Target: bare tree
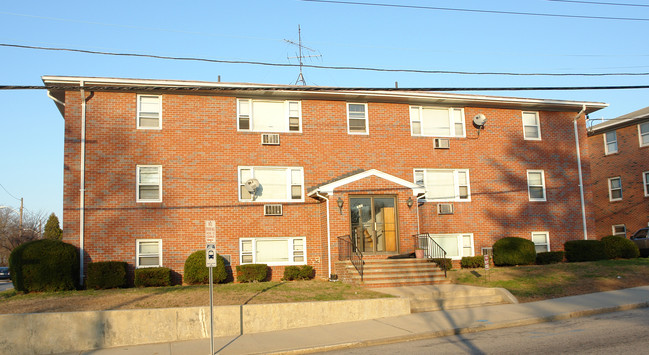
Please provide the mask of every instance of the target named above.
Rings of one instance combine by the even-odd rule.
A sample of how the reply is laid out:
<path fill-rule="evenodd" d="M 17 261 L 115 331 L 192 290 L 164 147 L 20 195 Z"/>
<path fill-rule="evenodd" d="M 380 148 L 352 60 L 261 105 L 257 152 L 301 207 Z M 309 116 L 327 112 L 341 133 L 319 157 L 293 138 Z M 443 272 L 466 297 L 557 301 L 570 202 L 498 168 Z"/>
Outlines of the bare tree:
<path fill-rule="evenodd" d="M 41 229 L 46 218 L 43 212 L 33 213 L 24 213 L 21 227 L 20 215 L 10 208 L 2 208 L 0 211 L 0 264 L 6 264 L 8 261 L 8 257 L 12 250 L 22 243 L 41 238 Z"/>

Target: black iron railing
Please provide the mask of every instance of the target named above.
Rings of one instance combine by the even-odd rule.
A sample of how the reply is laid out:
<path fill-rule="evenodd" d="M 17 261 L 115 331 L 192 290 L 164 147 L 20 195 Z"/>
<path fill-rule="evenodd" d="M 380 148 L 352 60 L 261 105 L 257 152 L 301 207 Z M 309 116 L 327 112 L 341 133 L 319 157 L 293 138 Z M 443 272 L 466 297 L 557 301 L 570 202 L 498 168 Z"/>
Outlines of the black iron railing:
<path fill-rule="evenodd" d="M 336 237 L 338 238 L 338 247 L 339 253 L 338 260 L 341 261 L 349 260 L 358 272 L 362 282 L 363 280 L 363 265 L 364 265 L 362 252 L 358 249 L 351 239 L 350 235 Z"/>
<path fill-rule="evenodd" d="M 446 278 L 448 266 L 445 259 L 447 254 L 445 250 L 437 243 L 433 239 L 428 233 L 423 233 L 421 234 L 415 235 L 416 241 L 416 248 L 424 250 L 424 258 L 431 259 L 443 259 L 438 261 L 437 262 L 438 266 L 444 271 Z"/>

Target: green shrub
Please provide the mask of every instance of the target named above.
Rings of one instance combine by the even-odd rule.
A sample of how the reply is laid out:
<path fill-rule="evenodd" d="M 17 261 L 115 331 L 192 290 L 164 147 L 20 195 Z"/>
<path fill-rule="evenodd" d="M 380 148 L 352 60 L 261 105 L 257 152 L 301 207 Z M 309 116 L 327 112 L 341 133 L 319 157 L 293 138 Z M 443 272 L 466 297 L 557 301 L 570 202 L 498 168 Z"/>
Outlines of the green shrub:
<path fill-rule="evenodd" d="M 313 278 L 315 274 L 315 271 L 312 266 L 308 265 L 304 265 L 300 266 L 289 266 L 285 267 L 284 271 L 284 275 L 282 280 L 308 280 Z"/>
<path fill-rule="evenodd" d="M 185 262 L 184 269 L 184 275 L 183 279 L 186 284 L 205 284 L 209 283 L 209 269 L 206 265 L 206 259 L 205 250 L 199 250 L 189 255 Z M 217 266 L 213 268 L 213 279 L 214 283 L 220 283 L 225 281 L 228 276 L 225 266 L 225 259 L 221 256 L 217 254 Z"/>
<path fill-rule="evenodd" d="M 245 264 L 236 266 L 237 274 L 237 282 L 259 282 L 266 281 L 268 273 L 268 266 L 265 264 Z"/>
<path fill-rule="evenodd" d="M 542 252 L 537 254 L 536 257 L 536 264 L 539 265 L 544 265 L 558 263 L 563 261 L 564 257 L 564 252 L 562 251 L 555 251 L 551 252 Z"/>
<path fill-rule="evenodd" d="M 564 243 L 565 257 L 568 262 L 594 261 L 599 260 L 604 260 L 609 259 L 603 242 L 596 240 L 574 240 L 572 241 L 568 241 Z"/>
<path fill-rule="evenodd" d="M 452 263 L 452 259 L 448 258 L 434 258 L 430 260 L 435 263 L 441 268 L 447 270 L 451 270 L 453 266 Z"/>
<path fill-rule="evenodd" d="M 119 261 L 107 261 L 105 262 L 95 262 L 87 264 L 87 275 L 85 285 L 87 289 L 106 289 L 126 287 L 127 283 L 126 272 L 127 274 L 127 263 Z"/>
<path fill-rule="evenodd" d="M 611 235 L 611 236 L 602 237 L 601 241 L 604 245 L 607 255 L 609 259 L 614 259 L 618 258 L 629 259 L 637 258 L 640 256 L 640 252 L 636 244 L 630 240 L 619 236 Z"/>
<path fill-rule="evenodd" d="M 42 239 L 21 244 L 12 251 L 9 261 L 10 272 L 15 290 L 24 292 L 73 290 L 79 288 L 79 252 L 75 246 L 53 239 Z"/>
<path fill-rule="evenodd" d="M 171 269 L 164 267 L 153 267 L 151 268 L 143 268 L 135 270 L 135 287 L 152 287 L 171 286 Z"/>
<path fill-rule="evenodd" d="M 463 257 L 461 260 L 461 268 L 484 268 L 484 256 L 480 255 L 476 255 L 478 256 L 467 257 Z"/>
<path fill-rule="evenodd" d="M 529 265 L 534 263 L 536 259 L 536 253 L 534 244 L 531 240 L 515 237 L 507 237 L 496 241 L 493 246 L 493 259 L 494 265 L 499 266 Z"/>

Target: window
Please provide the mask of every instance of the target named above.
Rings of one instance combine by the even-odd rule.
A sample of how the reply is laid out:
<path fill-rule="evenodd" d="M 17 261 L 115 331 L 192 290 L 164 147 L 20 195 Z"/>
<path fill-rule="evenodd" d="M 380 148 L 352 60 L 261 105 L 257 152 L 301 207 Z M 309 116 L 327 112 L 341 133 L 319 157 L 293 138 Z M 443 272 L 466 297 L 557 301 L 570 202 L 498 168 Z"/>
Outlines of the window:
<path fill-rule="evenodd" d="M 261 263 L 272 266 L 281 265 L 297 265 L 306 264 L 306 241 L 304 237 L 285 237 L 283 238 L 244 238 L 240 239 L 240 264 Z"/>
<path fill-rule="evenodd" d="M 643 180 L 644 190 L 645 196 L 649 196 L 649 171 L 643 173 Z"/>
<path fill-rule="evenodd" d="M 473 234 L 443 234 L 435 235 L 431 234 L 432 239 L 444 249 L 447 253 L 447 258 L 458 260 L 465 256 L 474 256 L 473 247 L 474 249 L 473 240 Z"/>
<path fill-rule="evenodd" d="M 626 237 L 626 228 L 624 224 L 619 224 L 617 225 L 612 225 L 612 234 L 614 235 L 618 235 L 624 237 Z"/>
<path fill-rule="evenodd" d="M 359 103 L 348 103 L 347 106 L 348 130 L 348 133 L 353 134 L 368 134 L 368 121 L 367 104 Z"/>
<path fill-rule="evenodd" d="M 531 235 L 532 240 L 535 246 L 536 253 L 546 252 L 550 252 L 549 233 L 547 232 L 532 232 Z"/>
<path fill-rule="evenodd" d="M 162 240 L 158 239 L 146 239 L 144 240 L 136 240 L 136 268 L 155 267 L 162 267 Z"/>
<path fill-rule="evenodd" d="M 613 177 L 615 178 L 610 178 L 608 179 L 609 191 L 609 200 L 611 201 L 615 201 L 622 200 L 622 191 L 621 178 L 619 177 Z"/>
<path fill-rule="evenodd" d="M 136 202 L 162 202 L 162 166 L 144 165 L 137 165 L 137 191 Z"/>
<path fill-rule="evenodd" d="M 605 149 L 605 153 L 606 155 L 616 153 L 618 152 L 617 140 L 616 135 L 616 131 L 609 131 L 611 132 L 607 132 L 603 135 L 604 137 Z"/>
<path fill-rule="evenodd" d="M 464 110 L 461 108 L 442 108 L 415 106 L 410 106 L 411 134 L 417 136 L 455 137 L 465 137 L 464 126 Z"/>
<path fill-rule="evenodd" d="M 450 169 L 414 169 L 414 177 L 415 183 L 426 188 L 426 201 L 470 201 L 470 192 L 469 171 L 466 169 L 460 169 L 456 170 Z"/>
<path fill-rule="evenodd" d="M 543 170 L 527 170 L 528 191 L 529 201 L 546 201 L 546 190 Z"/>
<path fill-rule="evenodd" d="M 239 167 L 239 197 L 240 201 L 280 202 L 303 201 L 303 191 L 304 187 L 303 178 L 303 169 L 299 167 Z M 247 190 L 245 184 L 250 179 L 255 179 L 259 182 L 259 186 L 252 194 Z"/>
<path fill-rule="evenodd" d="M 524 132 L 524 140 L 541 140 L 541 136 L 539 116 L 537 112 L 523 112 L 522 117 Z"/>
<path fill-rule="evenodd" d="M 649 146 L 649 122 L 646 122 L 638 125 L 639 137 L 640 147 Z"/>
<path fill-rule="evenodd" d="M 162 109 L 162 98 L 158 95 L 137 95 L 137 129 L 161 129 Z"/>
<path fill-rule="evenodd" d="M 293 101 L 238 99 L 237 104 L 238 130 L 243 131 L 266 132 L 301 132 L 301 101 Z"/>

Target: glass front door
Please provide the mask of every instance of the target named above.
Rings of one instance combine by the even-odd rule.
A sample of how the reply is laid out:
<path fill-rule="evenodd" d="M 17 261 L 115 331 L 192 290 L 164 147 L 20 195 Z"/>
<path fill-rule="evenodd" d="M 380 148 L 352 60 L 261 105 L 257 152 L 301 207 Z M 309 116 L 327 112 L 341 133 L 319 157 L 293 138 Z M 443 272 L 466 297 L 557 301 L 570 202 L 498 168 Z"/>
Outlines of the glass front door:
<path fill-rule="evenodd" d="M 362 197 L 350 197 L 351 236 L 354 243 L 363 253 L 388 252 L 397 252 L 397 235 L 395 197 L 375 196 L 364 196 Z"/>

